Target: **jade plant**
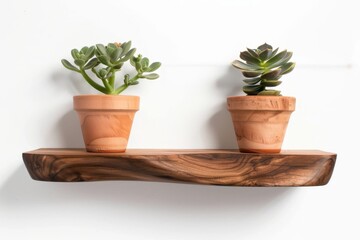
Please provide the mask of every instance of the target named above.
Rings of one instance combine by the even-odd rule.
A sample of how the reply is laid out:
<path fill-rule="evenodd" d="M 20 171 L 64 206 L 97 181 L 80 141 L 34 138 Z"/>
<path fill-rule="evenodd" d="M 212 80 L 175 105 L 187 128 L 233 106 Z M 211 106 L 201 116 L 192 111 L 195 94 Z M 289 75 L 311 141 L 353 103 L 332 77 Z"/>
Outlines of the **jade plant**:
<path fill-rule="evenodd" d="M 233 61 L 232 65 L 240 70 L 245 78 L 243 81 L 247 84 L 243 87 L 243 91 L 248 95 L 280 95 L 280 91 L 271 89 L 267 89 L 269 88 L 277 86 L 281 84 L 280 78 L 294 69 L 295 63 L 289 61 L 292 56 L 292 52 L 285 50 L 278 53 L 278 47 L 274 51 L 272 46 L 266 43 L 255 49 L 251 49 L 247 48 L 247 50 L 240 53 L 241 60 L 237 60 Z"/>
<path fill-rule="evenodd" d="M 110 43 L 105 46 L 102 44 L 98 44 L 89 47 L 85 46 L 81 50 L 75 49 L 71 50 L 71 54 L 74 60 L 74 65 L 64 58 L 61 61 L 65 68 L 80 73 L 83 77 L 92 87 L 105 94 L 116 95 L 122 92 L 130 86 L 139 84 L 139 79 L 147 79 L 152 80 L 156 79 L 160 76 L 154 72 L 161 66 L 161 62 L 150 63 L 149 59 L 140 55 L 135 56 L 136 49 L 131 47 L 131 41 L 121 43 Z M 116 72 L 119 72 L 127 61 L 135 68 L 136 72 L 133 77 L 128 74 L 124 74 L 123 84 L 117 87 L 115 79 Z M 102 85 L 92 78 L 97 77 L 102 83 Z M 93 74 L 89 75 L 89 71 L 93 71 Z"/>

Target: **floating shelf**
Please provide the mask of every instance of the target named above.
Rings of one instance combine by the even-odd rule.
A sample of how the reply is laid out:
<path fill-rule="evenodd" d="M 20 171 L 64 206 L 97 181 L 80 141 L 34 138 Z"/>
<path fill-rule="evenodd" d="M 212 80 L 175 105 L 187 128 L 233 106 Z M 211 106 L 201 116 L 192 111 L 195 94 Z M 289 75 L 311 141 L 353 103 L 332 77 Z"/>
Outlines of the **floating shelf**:
<path fill-rule="evenodd" d="M 215 149 L 201 150 L 163 150 L 141 149 L 129 149 L 124 153 L 90 153 L 82 149 L 40 149 L 23 153 L 23 160 L 31 177 L 35 180 L 61 182 L 100 181 L 107 180 L 134 180 L 164 182 L 175 182 L 214 185 L 251 186 L 318 186 L 327 184 L 331 177 L 336 160 L 336 154 L 316 150 L 284 151 L 278 154 L 241 153 L 236 150 L 219 150 Z"/>

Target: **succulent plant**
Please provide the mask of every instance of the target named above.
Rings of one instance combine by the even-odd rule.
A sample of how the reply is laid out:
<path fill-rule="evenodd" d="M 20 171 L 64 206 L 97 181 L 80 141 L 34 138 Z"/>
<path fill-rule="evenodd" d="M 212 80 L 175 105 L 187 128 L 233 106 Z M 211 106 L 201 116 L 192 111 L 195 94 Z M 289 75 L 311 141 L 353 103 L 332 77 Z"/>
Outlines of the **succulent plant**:
<path fill-rule="evenodd" d="M 122 92 L 130 86 L 139 84 L 139 79 L 147 79 L 152 80 L 156 79 L 160 76 L 154 72 L 161 66 L 161 62 L 154 62 L 151 65 L 149 59 L 140 55 L 134 56 L 136 49 L 131 47 L 131 41 L 121 43 L 110 43 L 105 46 L 102 44 L 97 44 L 94 46 L 84 47 L 79 50 L 75 49 L 71 50 L 71 54 L 74 60 L 74 65 L 64 58 L 61 61 L 65 68 L 80 73 L 83 77 L 92 87 L 105 94 L 116 95 Z M 116 72 L 120 71 L 125 62 L 130 61 L 131 65 L 135 67 L 137 74 L 131 77 L 130 74 L 124 74 L 123 85 L 117 86 L 115 84 L 115 76 Z M 87 72 L 91 70 L 94 74 L 102 83 L 102 85 L 95 81 Z"/>
<path fill-rule="evenodd" d="M 266 43 L 255 49 L 251 49 L 247 48 L 247 51 L 240 52 L 240 57 L 243 61 L 236 60 L 231 64 L 240 70 L 246 79 L 242 80 L 247 84 L 243 87 L 243 91 L 248 95 L 280 95 L 280 91 L 267 89 L 267 87 L 274 87 L 281 84 L 280 78 L 294 69 L 295 63 L 289 61 L 292 56 L 292 52 L 285 50 L 278 53 L 278 48 L 274 50 L 272 46 Z"/>

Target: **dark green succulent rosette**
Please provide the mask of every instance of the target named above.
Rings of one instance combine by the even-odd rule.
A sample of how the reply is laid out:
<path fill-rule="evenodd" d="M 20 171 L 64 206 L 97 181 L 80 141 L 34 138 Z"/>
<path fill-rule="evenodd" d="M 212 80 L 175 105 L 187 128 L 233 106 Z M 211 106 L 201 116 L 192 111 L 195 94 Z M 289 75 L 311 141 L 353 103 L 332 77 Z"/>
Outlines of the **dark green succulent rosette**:
<path fill-rule="evenodd" d="M 280 78 L 293 70 L 295 66 L 295 62 L 289 62 L 292 56 L 292 52 L 285 50 L 278 53 L 278 47 L 274 51 L 272 46 L 266 43 L 255 49 L 251 49 L 247 48 L 247 50 L 240 53 L 240 60 L 233 61 L 232 65 L 240 70 L 246 79 L 242 80 L 247 84 L 243 87 L 243 91 L 248 95 L 272 95 L 276 96 L 280 95 L 280 91 L 271 89 L 267 89 L 277 86 L 281 84 Z"/>

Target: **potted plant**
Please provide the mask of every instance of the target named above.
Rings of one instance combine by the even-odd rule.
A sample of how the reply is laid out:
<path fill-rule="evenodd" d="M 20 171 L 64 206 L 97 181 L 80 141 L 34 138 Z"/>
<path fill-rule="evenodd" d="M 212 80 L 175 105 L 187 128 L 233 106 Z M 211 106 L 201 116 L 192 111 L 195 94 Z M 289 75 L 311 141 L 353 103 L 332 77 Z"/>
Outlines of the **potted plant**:
<path fill-rule="evenodd" d="M 162 65 L 158 62 L 150 63 L 149 59 L 140 55 L 134 56 L 136 49 L 131 47 L 131 41 L 121 43 L 110 43 L 105 46 L 101 43 L 94 46 L 80 48 L 81 50 L 74 49 L 70 52 L 74 60 L 74 65 L 64 58 L 61 61 L 65 68 L 81 74 L 85 81 L 97 90 L 104 94 L 98 95 L 84 95 L 74 96 L 73 100 L 75 112 L 77 111 L 80 121 L 84 140 L 87 151 L 92 152 L 124 152 L 126 149 L 135 112 L 139 110 L 139 96 L 134 96 L 118 95 L 130 86 L 137 85 L 140 79 L 156 79 L 160 76 L 154 72 Z M 115 76 L 117 72 L 121 71 L 124 64 L 129 61 L 137 72 L 132 77 L 129 73 L 124 75 L 123 84 L 117 85 Z M 100 81 L 95 81 L 93 77 L 97 77 Z M 88 74 L 91 70 L 92 74 Z"/>
<path fill-rule="evenodd" d="M 281 84 L 280 78 L 294 69 L 295 63 L 289 61 L 292 56 L 292 52 L 285 50 L 278 53 L 278 48 L 274 50 L 272 46 L 265 43 L 256 49 L 248 49 L 240 53 L 240 60 L 236 60 L 231 64 L 240 70 L 245 78 L 243 90 L 248 96 L 232 96 L 227 98 L 228 108 L 231 114 L 240 152 L 275 153 L 280 152 L 289 119 L 291 114 L 295 109 L 295 97 L 281 96 L 280 91 L 270 89 Z"/>

